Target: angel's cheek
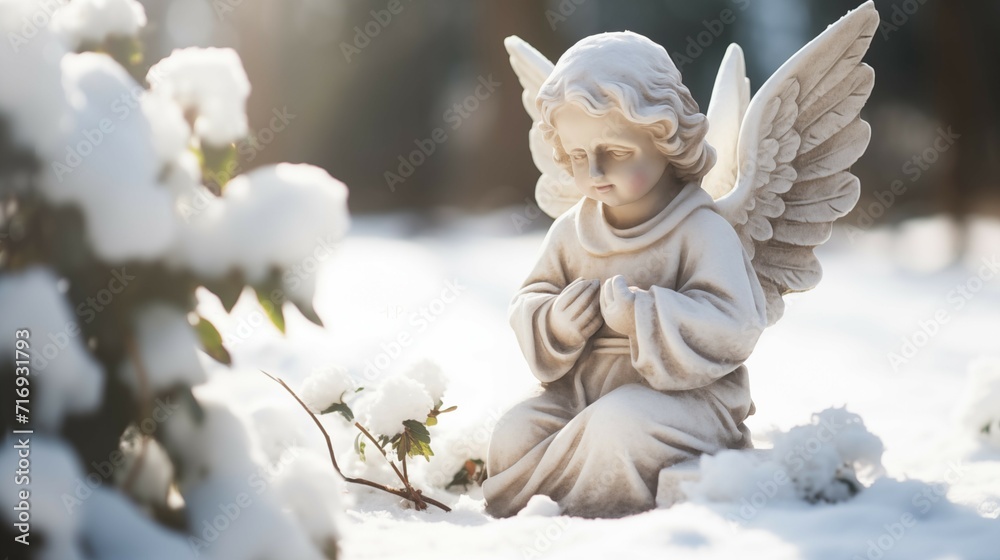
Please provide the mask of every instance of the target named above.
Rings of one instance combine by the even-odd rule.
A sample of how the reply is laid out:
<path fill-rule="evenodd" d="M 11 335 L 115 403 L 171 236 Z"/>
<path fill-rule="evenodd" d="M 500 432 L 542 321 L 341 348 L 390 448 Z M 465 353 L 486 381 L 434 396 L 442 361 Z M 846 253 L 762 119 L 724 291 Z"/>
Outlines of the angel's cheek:
<path fill-rule="evenodd" d="M 633 189 L 638 190 L 642 189 L 647 186 L 649 179 L 649 174 L 646 170 L 642 169 L 638 169 L 632 173 L 630 182 Z"/>

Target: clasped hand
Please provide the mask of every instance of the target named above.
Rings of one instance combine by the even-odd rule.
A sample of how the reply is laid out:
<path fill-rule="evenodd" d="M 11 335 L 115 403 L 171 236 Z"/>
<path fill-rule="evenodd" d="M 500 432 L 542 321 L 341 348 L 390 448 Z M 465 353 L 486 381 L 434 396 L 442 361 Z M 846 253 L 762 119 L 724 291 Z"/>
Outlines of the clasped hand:
<path fill-rule="evenodd" d="M 569 348 L 580 347 L 606 323 L 611 329 L 626 335 L 633 335 L 635 331 L 634 305 L 636 289 L 629 286 L 627 281 L 621 274 L 608 279 L 602 284 L 597 280 L 578 279 L 568 284 L 555 299 L 549 315 L 549 328 L 558 342 Z"/>

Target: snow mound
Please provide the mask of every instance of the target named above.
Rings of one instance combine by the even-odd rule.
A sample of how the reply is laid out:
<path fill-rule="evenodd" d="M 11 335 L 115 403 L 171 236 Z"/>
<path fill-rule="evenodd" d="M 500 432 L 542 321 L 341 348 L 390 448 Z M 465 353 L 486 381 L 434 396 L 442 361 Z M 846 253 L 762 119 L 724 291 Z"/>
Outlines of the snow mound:
<path fill-rule="evenodd" d="M 147 80 L 153 92 L 162 93 L 173 99 L 185 110 L 195 112 L 194 131 L 197 137 L 218 148 L 240 140 L 248 135 L 246 103 L 251 87 L 238 53 L 230 48 L 191 48 L 176 49 L 166 58 L 152 66 L 147 75 Z"/>
<path fill-rule="evenodd" d="M 1000 448 L 1000 357 L 983 357 L 970 364 L 968 374 L 968 383 L 965 398 L 960 410 L 960 416 L 963 427 L 969 432 L 975 435 L 993 447 Z"/>
<path fill-rule="evenodd" d="M 403 431 L 403 422 L 407 420 L 425 421 L 429 412 L 434 408 L 434 402 L 423 384 L 404 376 L 394 376 L 387 379 L 359 403 L 363 425 L 377 434 L 391 437 Z"/>
<path fill-rule="evenodd" d="M 272 405 L 265 406 L 254 411 L 252 417 L 253 428 L 262 452 L 272 464 L 280 461 L 289 450 L 295 448 L 301 444 L 304 438 L 300 424 L 295 420 L 303 413 L 296 403 L 295 408 L 289 408 Z"/>
<path fill-rule="evenodd" d="M 525 507 L 516 514 L 519 517 L 527 517 L 531 516 L 540 517 L 554 517 L 560 515 L 561 511 L 560 506 L 548 496 L 544 495 L 534 495 L 529 500 Z"/>
<path fill-rule="evenodd" d="M 348 373 L 346 369 L 338 366 L 330 366 L 314 370 L 311 375 L 304 380 L 298 394 L 312 412 L 320 414 L 334 404 L 343 403 L 345 394 L 353 392 L 357 386 L 354 380 Z"/>
<path fill-rule="evenodd" d="M 334 471 L 330 462 L 317 455 L 303 453 L 292 460 L 289 465 L 278 474 L 275 484 L 285 506 L 292 514 L 301 528 L 306 532 L 317 549 L 327 551 L 335 548 L 340 535 L 337 529 L 343 516 L 343 507 L 341 495 L 344 491 L 342 481 Z"/>
<path fill-rule="evenodd" d="M 274 489 L 275 479 L 269 475 L 242 479 L 217 474 L 209 477 L 185 494 L 189 526 L 193 535 L 187 538 L 189 544 L 199 558 L 232 559 L 271 559 L 324 560 L 323 555 L 312 545 L 309 536 L 291 515 L 278 505 L 279 493 Z"/>
<path fill-rule="evenodd" d="M 29 361 L 31 406 L 30 422 L 45 430 L 57 430 L 65 416 L 89 412 L 99 405 L 104 387 L 104 380 L 101 368 L 84 346 L 80 327 L 57 286 L 57 278 L 47 269 L 33 268 L 22 272 L 8 274 L 0 280 L 0 332 L 8 333 L 10 340 L 0 352 L 0 357 L 12 364 L 15 354 L 14 333 L 24 330 L 31 334 L 27 337 Z M 15 359 L 23 360 L 25 356 L 21 355 Z"/>
<path fill-rule="evenodd" d="M 860 417 L 841 408 L 832 408 L 813 415 L 810 423 L 792 428 L 788 431 L 772 435 L 773 449 L 768 452 L 727 450 L 712 456 L 704 455 L 700 461 L 701 480 L 684 485 L 684 491 L 690 498 L 721 502 L 739 502 L 744 499 L 783 500 L 799 499 L 809 502 L 838 502 L 846 500 L 863 488 L 856 474 L 871 478 L 882 473 L 881 458 L 884 449 L 881 440 L 867 430 Z"/>
<path fill-rule="evenodd" d="M 73 560 L 86 558 L 77 541 L 77 534 L 80 527 L 80 515 L 72 515 L 70 508 L 74 499 L 74 489 L 83 476 L 73 450 L 61 442 L 38 436 L 29 436 L 30 468 L 25 479 L 30 478 L 30 482 L 18 483 L 14 474 L 18 469 L 19 453 L 26 450 L 15 448 L 19 443 L 15 437 L 8 438 L 0 451 L 0 465 L 12 478 L 0 485 L 0 499 L 10 506 L 2 508 L 0 515 L 11 532 L 17 528 L 15 524 L 27 521 L 30 528 L 29 542 L 32 548 L 40 545 L 40 550 L 35 551 L 35 558 L 57 560 Z M 14 508 L 22 501 L 18 492 L 30 491 L 30 509 L 19 511 Z M 18 518 L 22 513 L 28 516 L 27 520 Z M 23 545 L 14 543 L 9 550 Z M 39 540 L 39 534 L 44 535 L 44 540 Z"/>
<path fill-rule="evenodd" d="M 425 359 L 415 364 L 408 370 L 403 375 L 418 382 L 424 386 L 433 401 L 436 405 L 441 402 L 447 386 L 447 379 L 441 367 L 433 361 Z"/>
<path fill-rule="evenodd" d="M 66 51 L 64 44 L 52 31 L 48 25 L 31 25 L 32 18 L 41 19 L 52 11 L 53 6 L 44 6 L 40 1 L 22 0 L 0 0 L 0 32 L 8 46 L 0 49 L 0 66 L 3 70 L 4 79 L 0 80 L 0 111 L 2 118 L 10 123 L 12 135 L 16 141 L 35 148 L 44 161 L 69 126 L 70 109 L 62 82 L 60 59 Z"/>
<path fill-rule="evenodd" d="M 72 48 L 78 48 L 87 43 L 100 43 L 110 36 L 119 36 L 126 37 L 135 36 L 147 22 L 145 11 L 142 5 L 134 0 L 74 0 L 55 12 L 52 25 L 55 31 L 61 34 Z"/>
<path fill-rule="evenodd" d="M 205 209 L 182 229 L 181 240 L 174 259 L 178 265 L 207 277 L 217 278 L 235 270 L 241 270 L 250 284 L 264 281 L 276 266 L 285 272 L 282 277 L 284 287 L 294 301 L 310 301 L 314 291 L 315 273 L 320 263 L 330 256 L 334 245 L 348 229 L 347 187 L 322 169 L 311 165 L 282 163 L 258 168 L 229 182 L 222 197 L 207 199 Z"/>
<path fill-rule="evenodd" d="M 157 92 L 144 91 L 140 98 L 140 103 L 143 114 L 149 122 L 152 130 L 154 147 L 162 165 L 174 161 L 183 154 L 188 153 L 187 148 L 191 135 L 191 128 L 184 118 L 183 111 L 177 103 L 165 95 Z"/>
<path fill-rule="evenodd" d="M 151 395 L 180 386 L 198 386 L 207 379 L 197 355 L 197 350 L 201 345 L 185 314 L 176 308 L 165 304 L 150 304 L 138 311 L 134 320 L 138 354 L 143 370 L 148 377 L 146 390 Z M 133 359 L 126 359 L 120 370 L 122 381 L 138 394 L 140 390 L 139 383 L 140 378 Z"/>
<path fill-rule="evenodd" d="M 89 239 L 97 255 L 108 262 L 158 258 L 175 241 L 177 229 L 171 193 L 157 182 L 160 166 L 154 149 L 152 129 L 143 111 L 131 108 L 125 100 L 138 99 L 142 89 L 123 68 L 107 55 L 87 52 L 65 55 L 62 60 L 62 72 L 67 97 L 71 102 L 75 120 L 71 129 L 62 139 L 62 145 L 44 158 L 47 172 L 41 184 L 47 198 L 56 203 L 75 203 L 83 213 Z"/>
<path fill-rule="evenodd" d="M 113 559 L 140 558 L 147 560 L 193 560 L 199 557 L 194 549 L 177 533 L 164 529 L 150 520 L 147 514 L 119 493 L 96 487 L 85 504 L 82 536 L 91 554 L 90 558 Z"/>

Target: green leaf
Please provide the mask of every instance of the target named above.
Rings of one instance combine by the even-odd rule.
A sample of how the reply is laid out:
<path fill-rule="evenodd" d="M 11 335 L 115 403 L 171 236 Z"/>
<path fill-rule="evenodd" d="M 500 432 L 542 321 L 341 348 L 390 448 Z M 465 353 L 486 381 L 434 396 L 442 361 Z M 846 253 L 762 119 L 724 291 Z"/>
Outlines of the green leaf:
<path fill-rule="evenodd" d="M 175 398 L 180 402 L 181 407 L 185 409 L 191 416 L 197 425 L 201 425 L 204 421 L 205 415 L 204 409 L 195 397 L 190 387 L 183 386 L 178 388 L 175 394 Z"/>
<path fill-rule="evenodd" d="M 325 327 L 321 319 L 316 312 L 311 302 L 303 302 L 295 299 L 291 299 L 292 303 L 300 312 L 307 319 L 318 326 Z"/>
<path fill-rule="evenodd" d="M 354 418 L 353 410 L 346 404 L 341 402 L 339 403 L 334 403 L 320 413 L 323 414 L 327 414 L 337 412 L 341 414 L 349 422 L 353 422 Z"/>
<path fill-rule="evenodd" d="M 407 431 L 411 434 L 419 441 L 429 443 L 430 441 L 430 435 L 427 427 L 423 424 L 415 420 L 405 420 L 403 423 Z"/>
<path fill-rule="evenodd" d="M 285 334 L 286 330 L 282 306 L 274 303 L 259 291 L 255 289 L 258 300 L 270 320 L 282 334 Z"/>
<path fill-rule="evenodd" d="M 403 433 L 396 436 L 392 441 L 392 447 L 396 454 L 397 460 L 403 461 L 403 457 L 414 457 L 421 456 L 429 461 L 434 454 L 430 446 L 430 435 L 426 427 L 420 422 L 413 420 L 408 420 L 404 422 L 404 429 Z"/>
<path fill-rule="evenodd" d="M 436 425 L 438 422 L 436 417 L 432 416 L 428 416 L 425 422 L 426 426 L 430 427 Z"/>
<path fill-rule="evenodd" d="M 354 450 L 359 456 L 362 462 L 366 462 L 365 449 L 366 443 L 364 439 L 363 440 L 364 434 L 359 432 L 356 437 L 354 443 Z"/>
<path fill-rule="evenodd" d="M 207 187 L 217 195 L 221 195 L 230 179 L 239 171 L 236 148 L 234 144 L 218 147 L 203 143 L 199 158 L 202 163 L 202 173 Z"/>
<path fill-rule="evenodd" d="M 129 36 L 112 35 L 101 42 L 85 41 L 80 45 L 78 52 L 90 51 L 108 54 L 123 67 L 131 71 L 141 64 L 143 60 L 142 42 L 138 38 Z"/>
<path fill-rule="evenodd" d="M 227 313 L 231 312 L 242 294 L 245 285 L 241 277 L 229 277 L 215 282 L 207 282 L 204 287 L 217 296 Z"/>
<path fill-rule="evenodd" d="M 199 315 L 195 328 L 205 352 L 211 357 L 222 364 L 231 365 L 232 361 L 231 356 L 224 346 L 219 332 L 213 324 Z"/>

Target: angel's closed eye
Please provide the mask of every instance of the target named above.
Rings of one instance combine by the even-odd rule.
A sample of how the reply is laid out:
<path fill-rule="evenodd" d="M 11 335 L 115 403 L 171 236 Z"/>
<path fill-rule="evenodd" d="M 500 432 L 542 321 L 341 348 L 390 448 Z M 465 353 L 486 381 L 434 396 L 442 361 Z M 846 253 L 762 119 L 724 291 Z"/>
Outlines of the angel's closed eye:
<path fill-rule="evenodd" d="M 612 150 L 607 152 L 608 154 L 617 159 L 626 159 L 631 156 L 633 152 L 625 150 Z"/>

